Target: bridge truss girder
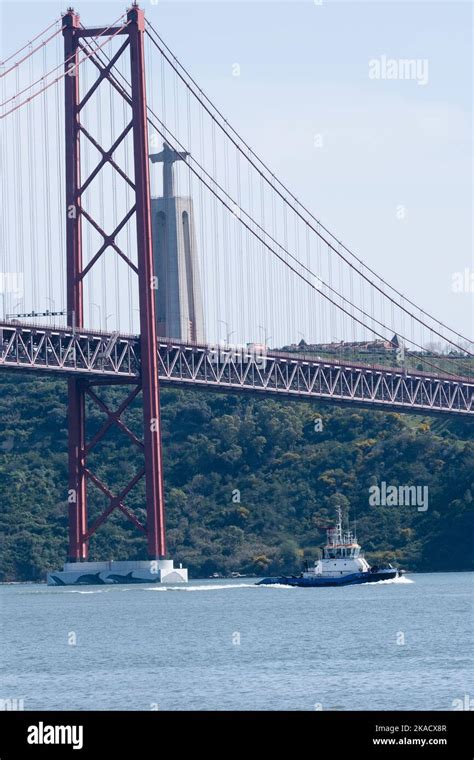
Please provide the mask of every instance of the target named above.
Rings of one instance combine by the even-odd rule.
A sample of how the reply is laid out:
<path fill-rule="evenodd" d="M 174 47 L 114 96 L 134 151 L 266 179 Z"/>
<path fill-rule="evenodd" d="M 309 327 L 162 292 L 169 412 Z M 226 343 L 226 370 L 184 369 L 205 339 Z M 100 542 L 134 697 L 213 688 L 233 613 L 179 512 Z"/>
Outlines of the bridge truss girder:
<path fill-rule="evenodd" d="M 423 373 L 411 373 L 385 367 L 328 362 L 295 355 L 272 352 L 263 357 L 254 355 L 251 351 L 217 351 L 212 347 L 158 339 L 157 359 L 160 383 L 228 392 L 249 392 L 291 398 L 333 400 L 376 409 L 390 409 L 405 413 L 467 415 L 474 415 L 473 395 L 474 383 L 468 379 Z M 105 334 L 84 329 L 73 331 L 69 328 L 41 328 L 36 326 L 0 324 L 0 368 L 56 374 L 71 377 L 80 377 L 107 384 L 134 382 L 140 377 L 140 344 L 137 336 Z"/>

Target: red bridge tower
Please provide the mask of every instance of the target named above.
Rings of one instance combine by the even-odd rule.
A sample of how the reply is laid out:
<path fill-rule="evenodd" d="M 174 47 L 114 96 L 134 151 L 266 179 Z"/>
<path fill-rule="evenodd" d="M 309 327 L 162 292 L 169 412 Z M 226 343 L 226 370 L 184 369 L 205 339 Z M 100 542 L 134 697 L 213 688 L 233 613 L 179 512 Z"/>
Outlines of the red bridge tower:
<path fill-rule="evenodd" d="M 172 560 L 166 559 L 165 518 L 159 391 L 151 217 L 144 48 L 145 17 L 143 11 L 135 5 L 128 11 L 124 26 L 101 28 L 84 28 L 72 8 L 63 17 L 65 71 L 66 220 L 67 280 L 67 307 L 73 329 L 79 331 L 84 328 L 83 299 L 83 280 L 107 248 L 112 247 L 138 276 L 139 293 L 141 377 L 117 411 L 110 410 L 94 391 L 93 385 L 106 385 L 111 380 L 95 381 L 72 378 L 68 380 L 69 482 L 69 556 L 63 572 L 49 574 L 48 582 L 57 585 L 94 582 L 121 582 L 121 576 L 144 581 L 187 581 L 187 570 L 174 568 Z M 143 452 L 144 466 L 119 493 L 114 493 L 88 468 L 87 455 L 113 424 L 118 425 Z M 99 527 L 117 508 L 147 535 L 148 559 L 141 562 L 88 562 L 88 541 Z M 133 190 L 135 203 L 112 233 L 106 233 L 81 203 L 82 194 L 107 163 L 121 174 Z M 82 117 L 84 106 L 104 79 L 125 99 L 131 110 L 131 120 L 109 149 L 104 149 L 88 131 Z M 87 442 L 85 424 L 86 396 L 93 400 L 108 416 L 107 422 L 91 441 Z M 143 407 L 143 441 L 139 440 L 119 417 L 140 393 Z M 125 498 L 143 476 L 146 482 L 146 525 L 142 524 L 125 503 Z M 81 229 L 84 217 L 103 238 L 102 245 L 85 267 L 83 262 Z M 136 219 L 137 266 L 118 245 L 117 236 L 135 213 Z M 134 176 L 127 177 L 112 155 L 131 130 L 133 138 Z M 101 490 L 110 502 L 102 514 L 89 526 L 87 507 L 87 486 L 89 482 Z M 87 139 L 100 151 L 101 161 L 84 181 L 81 176 L 81 141 Z M 105 64 L 87 38 L 119 37 L 121 43 L 116 53 Z M 79 84 L 80 63 L 84 55 L 93 62 L 100 74 L 91 87 L 81 95 Z M 131 90 L 128 94 L 113 74 L 113 68 L 122 55 L 129 55 Z"/>

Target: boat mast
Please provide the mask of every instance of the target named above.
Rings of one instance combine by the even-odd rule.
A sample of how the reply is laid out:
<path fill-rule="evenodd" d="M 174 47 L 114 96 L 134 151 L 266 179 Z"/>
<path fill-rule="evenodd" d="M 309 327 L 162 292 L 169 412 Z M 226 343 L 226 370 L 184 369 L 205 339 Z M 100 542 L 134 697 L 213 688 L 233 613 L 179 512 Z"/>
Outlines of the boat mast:
<path fill-rule="evenodd" d="M 338 518 L 337 531 L 337 536 L 336 543 L 342 544 L 342 510 L 340 506 L 338 506 L 337 509 Z"/>

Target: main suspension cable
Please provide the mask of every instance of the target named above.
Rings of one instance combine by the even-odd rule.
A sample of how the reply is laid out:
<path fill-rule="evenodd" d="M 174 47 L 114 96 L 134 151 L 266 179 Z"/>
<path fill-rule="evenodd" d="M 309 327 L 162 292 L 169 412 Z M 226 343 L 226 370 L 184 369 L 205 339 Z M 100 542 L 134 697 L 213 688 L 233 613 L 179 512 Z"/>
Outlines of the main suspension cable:
<path fill-rule="evenodd" d="M 423 321 L 396 301 L 380 287 L 374 283 L 356 267 L 328 240 L 290 203 L 283 193 L 271 183 L 269 178 L 262 171 L 249 157 L 236 140 L 225 129 L 230 129 L 250 154 L 255 157 L 260 164 L 278 184 L 303 210 L 311 219 L 364 268 L 374 276 L 379 281 L 424 315 L 442 327 L 463 340 L 472 344 L 471 340 L 447 325 L 416 304 L 381 277 L 355 254 L 320 222 L 273 173 L 231 125 L 200 87 L 162 39 L 151 23 L 147 21 L 147 26 L 151 29 L 163 46 L 169 53 L 178 66 L 202 96 L 223 121 L 224 126 L 209 109 L 179 71 L 164 51 L 148 31 L 147 36 L 163 56 L 213 120 L 241 153 L 247 159 L 266 182 L 310 229 L 323 240 L 334 253 L 341 258 L 362 277 L 399 308 L 421 324 L 430 329 Z M 451 342 L 445 335 L 433 330 L 435 334 L 464 351 L 464 349 Z"/>

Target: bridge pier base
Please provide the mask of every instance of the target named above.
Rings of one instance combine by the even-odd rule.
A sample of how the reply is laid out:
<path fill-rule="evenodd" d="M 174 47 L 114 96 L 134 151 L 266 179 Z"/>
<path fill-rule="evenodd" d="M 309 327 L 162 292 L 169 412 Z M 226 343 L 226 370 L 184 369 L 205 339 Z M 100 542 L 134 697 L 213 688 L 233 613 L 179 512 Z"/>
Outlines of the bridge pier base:
<path fill-rule="evenodd" d="M 173 561 L 168 559 L 160 560 L 126 561 L 79 562 L 65 563 L 63 571 L 48 573 L 47 582 L 49 586 L 94 585 L 146 584 L 157 583 L 173 584 L 188 582 L 188 571 L 180 565 L 176 568 Z"/>

